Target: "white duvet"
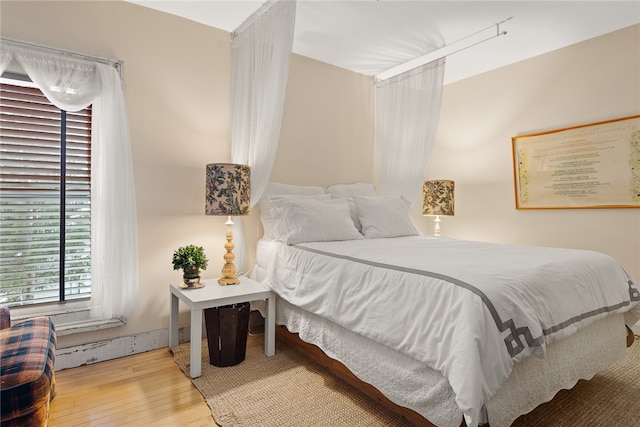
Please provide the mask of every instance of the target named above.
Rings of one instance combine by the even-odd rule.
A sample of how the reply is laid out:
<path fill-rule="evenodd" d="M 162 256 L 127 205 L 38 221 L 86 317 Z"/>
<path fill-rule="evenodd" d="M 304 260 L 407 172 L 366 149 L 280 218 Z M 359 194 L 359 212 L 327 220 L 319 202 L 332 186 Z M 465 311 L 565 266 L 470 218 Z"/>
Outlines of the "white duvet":
<path fill-rule="evenodd" d="M 468 426 L 477 426 L 481 408 L 497 390 L 510 373 L 514 363 L 532 354 L 544 358 L 546 344 L 565 337 L 598 319 L 614 312 L 624 312 L 629 325 L 640 319 L 640 288 L 611 257 L 596 252 L 549 248 L 502 245 L 417 236 L 400 238 L 308 243 L 291 246 L 282 245 L 268 260 L 265 284 L 290 303 L 406 354 L 441 372 L 449 381 Z"/>

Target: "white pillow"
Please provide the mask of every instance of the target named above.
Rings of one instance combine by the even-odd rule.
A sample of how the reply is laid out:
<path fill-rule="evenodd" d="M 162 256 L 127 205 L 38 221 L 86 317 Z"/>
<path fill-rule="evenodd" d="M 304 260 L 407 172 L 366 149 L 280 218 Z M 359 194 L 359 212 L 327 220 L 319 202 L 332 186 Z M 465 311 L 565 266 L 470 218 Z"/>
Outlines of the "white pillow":
<path fill-rule="evenodd" d="M 375 196 L 376 194 L 375 188 L 372 184 L 362 183 L 354 183 L 352 184 L 338 184 L 328 187 L 326 191 L 330 194 L 335 198 L 347 197 L 356 196 Z"/>
<path fill-rule="evenodd" d="M 263 225 L 263 239 L 272 240 L 276 239 L 276 233 L 275 231 L 277 223 L 277 219 L 274 215 L 273 202 L 280 200 L 298 200 L 305 199 L 328 200 L 332 199 L 329 194 L 323 193 L 324 194 L 304 195 L 286 195 L 261 197 L 259 202 L 260 214 L 260 218 Z"/>
<path fill-rule="evenodd" d="M 360 183 L 354 183 L 352 184 L 336 184 L 327 188 L 327 193 L 331 194 L 331 198 L 347 198 L 350 206 L 352 218 L 356 227 L 359 232 L 362 232 L 362 227 L 358 216 L 357 209 L 352 197 L 355 196 L 376 196 L 375 188 L 372 184 Z"/>
<path fill-rule="evenodd" d="M 278 218 L 275 229 L 276 233 L 276 239 L 291 244 L 320 241 L 336 241 L 362 239 L 363 237 L 355 227 L 350 215 L 350 209 L 346 200 L 342 199 L 328 200 L 284 198 L 272 201 L 271 205 L 274 212 L 274 216 Z"/>
<path fill-rule="evenodd" d="M 352 197 L 345 197 L 341 198 L 335 198 L 331 200 L 343 200 L 347 202 L 349 206 L 350 210 L 350 215 L 353 222 L 358 232 L 362 233 L 362 227 L 361 223 L 359 219 L 358 212 L 355 202 Z"/>
<path fill-rule="evenodd" d="M 387 196 L 365 197 L 354 196 L 353 198 L 357 207 L 360 221 L 362 225 L 362 232 L 365 238 L 380 238 L 395 237 L 417 235 L 419 234 L 410 219 L 406 201 L 400 196 Z"/>
<path fill-rule="evenodd" d="M 274 230 L 274 222 L 270 211 L 268 198 L 271 196 L 302 196 L 306 197 L 322 195 L 326 194 L 325 189 L 319 186 L 307 186 L 287 184 L 273 182 L 269 182 L 258 204 L 260 211 L 260 218 L 263 225 L 264 234 L 263 239 L 273 240 L 275 237 L 273 230 Z"/>

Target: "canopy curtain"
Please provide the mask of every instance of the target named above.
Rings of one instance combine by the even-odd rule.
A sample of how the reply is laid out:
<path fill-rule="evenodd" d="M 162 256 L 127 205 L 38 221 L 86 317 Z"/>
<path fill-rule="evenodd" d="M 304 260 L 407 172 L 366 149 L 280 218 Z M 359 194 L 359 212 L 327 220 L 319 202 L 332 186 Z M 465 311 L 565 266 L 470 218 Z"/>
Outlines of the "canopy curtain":
<path fill-rule="evenodd" d="M 376 90 L 377 188 L 378 194 L 391 194 L 403 196 L 407 201 L 414 203 L 420 194 L 437 132 L 440 113 L 445 62 L 443 58 L 377 83 Z"/>
<path fill-rule="evenodd" d="M 287 84 L 295 21 L 296 1 L 278 1 L 268 3 L 238 29 L 232 43 L 231 116 L 231 157 L 233 162 L 251 166 L 251 207 L 256 204 L 266 189 L 272 170 L 278 145 Z M 247 270 L 247 254 L 242 221 L 235 221 L 234 228 L 235 241 L 239 244 L 235 248 L 236 262 L 241 272 Z"/>
<path fill-rule="evenodd" d="M 113 66 L 89 60 L 79 59 L 11 41 L 3 41 L 0 63 L 5 68 L 13 57 L 34 83 L 56 107 L 68 111 L 78 111 L 93 104 L 92 128 L 91 217 L 91 316 L 100 319 L 122 318 L 131 313 L 137 307 L 138 295 L 137 225 L 132 162 L 128 127 L 123 90 L 118 72 Z"/>

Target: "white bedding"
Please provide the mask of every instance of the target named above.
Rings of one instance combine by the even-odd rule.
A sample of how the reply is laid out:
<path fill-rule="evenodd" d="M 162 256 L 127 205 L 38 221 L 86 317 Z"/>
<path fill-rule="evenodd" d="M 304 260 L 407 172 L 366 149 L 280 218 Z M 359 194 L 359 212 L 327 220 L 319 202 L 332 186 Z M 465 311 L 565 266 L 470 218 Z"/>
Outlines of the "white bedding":
<path fill-rule="evenodd" d="M 405 354 L 440 372 L 449 382 L 455 394 L 455 401 L 464 414 L 468 426 L 476 426 L 481 408 L 488 402 L 511 372 L 514 363 L 533 353 L 543 358 L 548 343 L 563 338 L 609 314 L 625 312 L 628 323 L 633 324 L 640 315 L 638 287 L 610 257 L 589 251 L 509 246 L 416 236 L 392 239 L 371 239 L 340 242 L 309 243 L 293 246 L 280 245 L 269 259 L 258 259 L 266 268 L 266 278 L 263 282 L 292 304 Z"/>

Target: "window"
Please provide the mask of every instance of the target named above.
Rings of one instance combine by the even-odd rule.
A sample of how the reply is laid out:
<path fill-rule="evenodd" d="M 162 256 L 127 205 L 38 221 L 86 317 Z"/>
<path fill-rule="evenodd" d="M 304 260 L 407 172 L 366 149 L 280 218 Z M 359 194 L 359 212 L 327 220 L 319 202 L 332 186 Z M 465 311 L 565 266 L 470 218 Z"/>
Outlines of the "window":
<path fill-rule="evenodd" d="M 17 307 L 13 312 L 19 318 L 41 315 L 55 316 L 56 332 L 60 335 L 112 327 L 125 322 L 127 316 L 137 310 L 138 294 L 137 233 L 133 169 L 120 62 L 2 38 L 0 69 L 4 77 L 14 78 L 16 73 L 27 74 L 36 86 L 3 81 L 0 138 L 0 221 L 0 301 Z M 37 86 L 57 108 L 53 108 L 36 89 Z M 25 108 L 29 114 L 15 114 Z"/>
<path fill-rule="evenodd" d="M 10 79 L 0 79 L 0 304 L 21 306 L 39 303 L 67 301 L 91 297 L 91 125 L 92 113 L 91 106 L 79 112 L 66 112 L 52 105 L 35 85 Z"/>

